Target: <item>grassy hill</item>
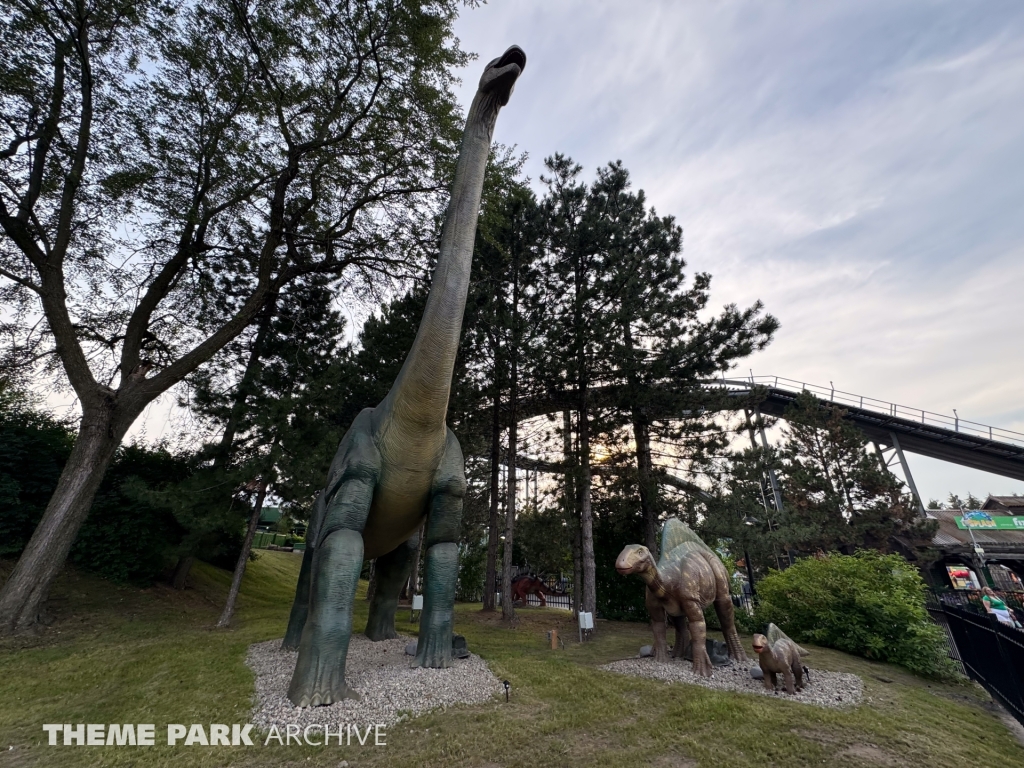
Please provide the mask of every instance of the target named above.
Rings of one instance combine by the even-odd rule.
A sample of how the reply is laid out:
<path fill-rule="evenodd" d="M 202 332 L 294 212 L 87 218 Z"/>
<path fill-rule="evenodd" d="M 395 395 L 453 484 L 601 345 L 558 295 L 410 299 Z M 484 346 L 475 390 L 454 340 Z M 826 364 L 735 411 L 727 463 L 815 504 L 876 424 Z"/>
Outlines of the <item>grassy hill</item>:
<path fill-rule="evenodd" d="M 633 655 L 651 637 L 646 625 L 599 622 L 595 640 L 579 646 L 567 616 L 555 610 L 524 609 L 514 630 L 470 604 L 458 606 L 457 628 L 499 677 L 513 683 L 511 703 L 500 701 L 428 715 L 388 729 L 386 747 L 101 747 L 49 747 L 43 723 L 156 723 L 158 745 L 166 723 L 247 723 L 253 686 L 244 658 L 249 644 L 283 635 L 300 559 L 291 553 L 263 552 L 247 573 L 233 630 L 214 630 L 231 574 L 198 563 L 189 590 L 123 588 L 77 572 L 66 572 L 53 591 L 53 623 L 36 636 L 0 640 L 0 766 L 340 766 L 473 766 L 493 768 L 556 766 L 921 766 L 1010 766 L 1024 763 L 1024 750 L 992 710 L 987 695 L 975 686 L 931 684 L 891 666 L 873 663 L 826 649 L 813 648 L 812 667 L 857 673 L 864 679 L 866 703 L 849 711 L 826 710 L 787 701 L 623 677 L 595 669 L 599 664 Z M 567 642 L 565 650 L 549 651 L 544 634 L 555 627 Z M 365 623 L 366 603 L 360 599 L 357 630 Z M 399 623 L 399 632 L 415 634 L 415 626 Z"/>

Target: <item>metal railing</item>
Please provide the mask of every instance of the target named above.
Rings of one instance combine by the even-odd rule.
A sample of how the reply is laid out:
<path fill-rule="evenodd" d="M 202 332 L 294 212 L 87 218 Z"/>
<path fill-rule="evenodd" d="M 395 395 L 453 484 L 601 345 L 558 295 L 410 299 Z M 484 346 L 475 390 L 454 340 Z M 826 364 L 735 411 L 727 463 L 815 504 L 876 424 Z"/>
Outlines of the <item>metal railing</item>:
<path fill-rule="evenodd" d="M 979 683 L 1020 722 L 1024 725 L 1024 632 L 999 623 L 994 615 L 980 614 L 947 600 L 945 593 L 938 602 L 943 616 L 940 623 L 946 631 L 950 647 L 950 656 L 960 663 L 970 678 Z"/>
<path fill-rule="evenodd" d="M 837 389 L 832 385 L 826 387 L 777 376 L 756 376 L 752 374 L 745 378 L 723 378 L 713 382 L 727 388 L 761 386 L 791 393 L 807 391 L 823 400 L 857 408 L 875 413 L 944 429 L 980 438 L 1024 447 L 1024 433 L 991 426 L 960 418 L 954 408 L 954 415 L 950 416 L 851 393 Z"/>

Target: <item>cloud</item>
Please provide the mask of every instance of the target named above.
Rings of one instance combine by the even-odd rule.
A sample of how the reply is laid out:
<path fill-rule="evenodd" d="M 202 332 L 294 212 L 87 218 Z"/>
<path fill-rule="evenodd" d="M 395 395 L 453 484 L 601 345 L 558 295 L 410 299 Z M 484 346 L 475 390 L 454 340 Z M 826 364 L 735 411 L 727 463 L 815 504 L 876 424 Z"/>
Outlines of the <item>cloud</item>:
<path fill-rule="evenodd" d="M 783 323 L 775 343 L 745 364 L 757 373 L 785 376 L 924 408 L 1024 432 L 1024 358 L 1018 353 L 1024 316 L 1017 307 L 1024 283 L 1024 8 L 1015 2 L 904 4 L 855 0 L 820 3 L 693 2 L 603 3 L 516 0 L 466 12 L 457 27 L 464 46 L 488 60 L 514 41 L 525 48 L 530 62 L 498 124 L 496 139 L 530 153 L 527 172 L 536 180 L 544 157 L 560 150 L 583 164 L 589 178 L 597 165 L 621 158 L 659 213 L 675 215 L 684 228 L 689 268 L 713 273 L 713 302 L 747 304 L 759 298 Z M 977 491 L 1020 492 L 1020 483 L 911 458 L 925 476 L 917 479 L 925 496 L 942 497 L 975 479 Z M 472 97 L 480 62 L 473 63 L 464 76 L 463 103 Z"/>

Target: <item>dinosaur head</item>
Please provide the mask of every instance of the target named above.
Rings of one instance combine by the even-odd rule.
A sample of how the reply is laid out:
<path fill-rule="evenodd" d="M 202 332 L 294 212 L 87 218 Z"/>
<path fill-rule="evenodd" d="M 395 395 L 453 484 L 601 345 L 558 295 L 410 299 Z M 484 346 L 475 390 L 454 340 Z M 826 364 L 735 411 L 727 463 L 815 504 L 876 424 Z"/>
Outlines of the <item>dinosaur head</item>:
<path fill-rule="evenodd" d="M 754 634 L 752 641 L 753 651 L 759 655 L 768 645 L 768 641 L 766 636 L 761 634 Z"/>
<path fill-rule="evenodd" d="M 642 572 L 655 565 L 654 559 L 646 546 L 633 544 L 626 546 L 622 551 L 616 560 L 615 567 L 618 572 L 623 575 L 628 575 Z"/>
<path fill-rule="evenodd" d="M 513 45 L 507 49 L 502 56 L 490 62 L 486 67 L 479 83 L 479 92 L 493 96 L 500 106 L 505 106 L 508 102 L 516 81 L 526 66 L 526 54 L 519 46 Z"/>

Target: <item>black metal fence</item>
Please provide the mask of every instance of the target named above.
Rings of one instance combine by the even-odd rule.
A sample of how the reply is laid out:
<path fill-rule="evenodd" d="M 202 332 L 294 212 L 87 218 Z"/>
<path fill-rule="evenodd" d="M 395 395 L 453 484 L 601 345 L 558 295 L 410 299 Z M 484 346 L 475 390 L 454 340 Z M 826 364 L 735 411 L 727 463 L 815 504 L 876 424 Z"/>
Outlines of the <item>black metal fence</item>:
<path fill-rule="evenodd" d="M 955 593 L 934 593 L 929 599 L 928 608 L 933 617 L 946 632 L 950 657 L 959 664 L 967 675 L 980 684 L 1020 722 L 1024 725 L 1024 630 L 1001 623 L 995 616 L 986 612 L 971 594 Z"/>

